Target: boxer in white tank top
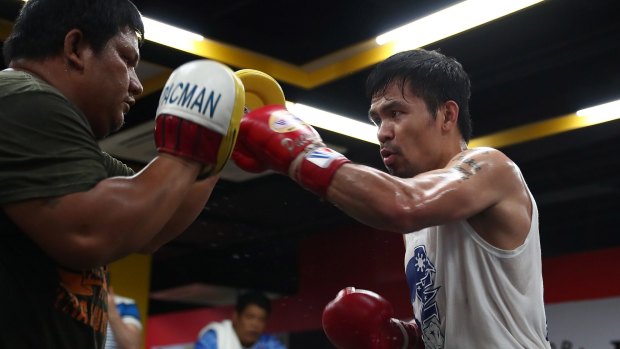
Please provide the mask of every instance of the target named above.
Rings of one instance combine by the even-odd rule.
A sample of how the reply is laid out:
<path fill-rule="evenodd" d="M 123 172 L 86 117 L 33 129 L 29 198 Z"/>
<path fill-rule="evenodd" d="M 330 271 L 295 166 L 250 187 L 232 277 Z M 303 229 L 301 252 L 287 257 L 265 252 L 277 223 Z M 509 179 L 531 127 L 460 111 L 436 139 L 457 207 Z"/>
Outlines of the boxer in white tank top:
<path fill-rule="evenodd" d="M 412 292 L 415 315 L 421 328 L 392 318 L 389 303 L 378 294 L 346 287 L 324 309 L 324 330 L 332 342 L 342 349 L 378 348 L 403 349 L 421 348 L 419 337 L 423 337 L 426 348 L 506 349 L 515 348 L 548 348 L 543 299 L 537 208 L 518 167 L 503 153 L 493 148 L 467 148 L 472 131 L 469 111 L 470 81 L 461 64 L 439 52 L 416 49 L 396 54 L 376 65 L 368 78 L 366 90 L 371 101 L 368 118 L 376 125 L 381 157 L 389 173 L 349 161 L 343 155 L 325 147 L 316 130 L 282 109 L 272 115 L 247 114 L 239 137 L 244 151 L 233 157 L 237 163 L 252 169 L 269 168 L 290 176 L 307 189 L 320 195 L 357 220 L 381 231 L 406 235 L 407 251 L 406 268 Z M 274 119 L 287 125 L 287 132 L 266 124 Z"/>
<path fill-rule="evenodd" d="M 376 125 L 381 157 L 389 173 L 358 164 L 346 163 L 336 171 L 326 193 L 326 199 L 357 220 L 382 231 L 404 234 L 406 248 L 405 267 L 411 294 L 413 313 L 426 348 L 504 349 L 519 348 L 531 349 L 550 348 L 543 299 L 543 286 L 537 206 L 517 165 L 499 150 L 491 148 L 467 148 L 472 133 L 469 110 L 470 80 L 462 66 L 456 60 L 435 51 L 416 49 L 395 54 L 377 65 L 367 79 L 367 94 L 372 99 L 368 117 Z M 339 322 L 332 317 L 342 317 L 342 324 L 350 321 L 344 312 L 331 312 L 335 305 L 346 307 L 349 300 L 357 308 L 366 306 L 352 297 L 343 297 L 330 305 L 330 324 Z M 378 325 L 370 322 L 371 316 L 360 320 L 360 328 L 379 327 L 372 339 L 394 333 L 390 326 L 398 321 Z M 330 338 L 336 339 L 341 347 L 348 348 L 340 343 L 355 343 L 356 329 L 349 334 L 330 330 Z M 392 338 L 383 338 L 382 342 L 390 342 Z M 400 339 L 392 342 L 407 343 Z"/>

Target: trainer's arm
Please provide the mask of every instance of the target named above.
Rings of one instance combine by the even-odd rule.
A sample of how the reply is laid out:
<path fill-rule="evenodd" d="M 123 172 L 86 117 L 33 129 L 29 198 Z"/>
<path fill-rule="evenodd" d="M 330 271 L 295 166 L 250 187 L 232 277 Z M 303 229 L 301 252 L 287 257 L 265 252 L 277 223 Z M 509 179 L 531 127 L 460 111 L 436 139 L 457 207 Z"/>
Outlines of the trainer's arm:
<path fill-rule="evenodd" d="M 342 166 L 336 173 L 327 192 L 327 199 L 349 215 L 361 222 L 379 229 L 401 233 L 406 233 L 430 226 L 469 218 L 498 203 L 510 192 L 522 187 L 513 163 L 499 151 L 487 147 L 468 151 L 450 161 L 445 168 L 424 173 L 412 178 L 402 179 L 366 166 L 349 164 Z"/>
<path fill-rule="evenodd" d="M 152 253 L 165 244 L 176 237 L 193 223 L 203 210 L 219 178 L 219 174 L 195 182 L 189 192 L 186 198 L 181 204 L 172 217 L 166 224 L 162 230 L 146 245 L 141 249 L 140 253 Z"/>
<path fill-rule="evenodd" d="M 74 193 L 62 197 L 31 200 L 9 204 L 3 207 L 7 215 L 39 246 L 58 263 L 71 268 L 80 269 L 103 265 L 143 249 L 170 221 L 168 237 L 180 232 L 196 217 L 210 193 L 210 188 L 205 189 L 203 200 L 199 200 L 186 216 L 180 215 L 171 221 L 172 217 L 194 187 L 200 167 L 199 163 L 168 155 L 163 153 L 157 157 L 135 176 L 129 177 L 115 177 L 103 180 L 89 191 Z"/>

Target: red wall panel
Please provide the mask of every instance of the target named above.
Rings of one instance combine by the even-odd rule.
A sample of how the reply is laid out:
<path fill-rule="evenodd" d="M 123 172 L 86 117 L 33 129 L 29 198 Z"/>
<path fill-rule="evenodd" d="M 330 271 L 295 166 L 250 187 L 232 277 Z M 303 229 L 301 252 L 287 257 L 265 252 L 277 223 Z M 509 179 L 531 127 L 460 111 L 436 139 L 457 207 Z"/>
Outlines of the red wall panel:
<path fill-rule="evenodd" d="M 323 308 L 343 287 L 350 286 L 371 290 L 380 294 L 393 304 L 396 318 L 410 319 L 412 315 L 403 267 L 404 249 L 401 235 L 378 231 L 359 225 L 343 231 L 332 231 L 310 236 L 303 242 L 300 255 L 299 294 L 274 300 L 272 316 L 268 330 L 272 332 L 295 332 L 321 329 L 321 316 Z M 620 296 L 620 247 L 543 259 L 543 275 L 545 283 L 545 301 L 551 303 Z M 208 322 L 230 318 L 233 307 L 229 306 L 153 316 L 148 319 L 147 348 L 152 346 L 194 341 L 199 330 Z"/>

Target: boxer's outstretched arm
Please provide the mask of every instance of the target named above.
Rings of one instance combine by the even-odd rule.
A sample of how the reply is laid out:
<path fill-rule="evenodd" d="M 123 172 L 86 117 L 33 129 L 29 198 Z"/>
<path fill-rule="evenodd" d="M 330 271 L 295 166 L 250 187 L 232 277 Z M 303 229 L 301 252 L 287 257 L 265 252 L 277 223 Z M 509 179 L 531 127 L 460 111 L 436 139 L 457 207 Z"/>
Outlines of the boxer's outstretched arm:
<path fill-rule="evenodd" d="M 256 173 L 268 168 L 287 175 L 307 189 L 322 196 L 358 221 L 382 230 L 406 233 L 430 226 L 469 218 L 493 207 L 494 231 L 507 230 L 507 239 L 502 239 L 496 246 L 509 248 L 522 242 L 529 229 L 531 203 L 524 183 L 516 166 L 500 151 L 490 148 L 473 149 L 459 153 L 442 169 L 426 172 L 412 178 L 403 179 L 363 165 L 352 164 L 346 157 L 326 147 L 317 132 L 309 125 L 290 113 L 283 107 L 259 108 L 246 115 L 241 122 L 239 138 L 232 158 L 240 168 Z M 491 241 L 497 237 L 488 237 Z"/>
<path fill-rule="evenodd" d="M 510 206 L 511 199 L 522 204 L 525 199 L 529 202 L 524 185 L 513 162 L 497 150 L 489 148 L 479 148 L 466 151 L 458 155 L 449 162 L 445 168 L 423 173 L 412 178 L 399 178 L 369 167 L 361 165 L 346 164 L 337 171 L 327 192 L 327 199 L 351 216 L 364 223 L 380 229 L 402 233 L 410 232 L 426 227 L 469 218 L 501 202 Z M 528 210 L 522 212 L 517 209 L 530 206 L 514 204 L 515 214 L 529 216 Z"/>

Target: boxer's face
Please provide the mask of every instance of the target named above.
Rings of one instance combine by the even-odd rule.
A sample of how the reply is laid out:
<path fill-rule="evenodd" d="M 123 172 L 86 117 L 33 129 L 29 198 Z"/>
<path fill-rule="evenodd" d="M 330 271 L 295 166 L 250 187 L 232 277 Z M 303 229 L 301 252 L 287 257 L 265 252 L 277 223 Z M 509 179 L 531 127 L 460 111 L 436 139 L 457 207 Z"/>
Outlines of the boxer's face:
<path fill-rule="evenodd" d="M 234 313 L 232 321 L 233 322 L 233 326 L 241 343 L 245 346 L 250 346 L 258 340 L 265 329 L 268 316 L 267 312 L 262 308 L 254 304 L 250 304 L 240 313 Z"/>
<path fill-rule="evenodd" d="M 124 124 L 124 116 L 135 102 L 135 97 L 144 91 L 135 70 L 139 60 L 139 48 L 137 35 L 129 30 L 120 32 L 110 40 L 101 52 L 88 58 L 84 73 L 87 77 L 88 90 L 92 96 L 83 103 L 82 108 L 88 118 L 96 138 L 102 138 L 119 129 Z"/>
<path fill-rule="evenodd" d="M 406 83 L 403 91 L 402 84 L 398 81 L 390 84 L 383 94 L 377 95 L 372 98 L 369 114 L 370 120 L 378 126 L 377 135 L 380 145 L 380 153 L 385 166 L 391 174 L 403 178 L 409 178 L 421 173 L 440 167 L 441 133 L 441 124 L 428 109 L 425 102 L 420 98 L 414 95 Z"/>

